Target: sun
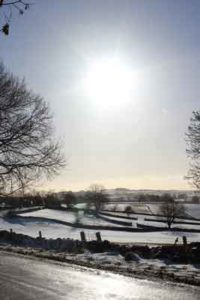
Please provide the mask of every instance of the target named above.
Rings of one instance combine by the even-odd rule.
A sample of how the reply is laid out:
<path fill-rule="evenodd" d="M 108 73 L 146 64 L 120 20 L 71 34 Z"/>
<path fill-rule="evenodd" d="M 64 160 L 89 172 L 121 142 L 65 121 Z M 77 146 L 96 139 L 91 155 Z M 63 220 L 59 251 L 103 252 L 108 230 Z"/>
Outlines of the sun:
<path fill-rule="evenodd" d="M 114 58 L 112 59 L 104 59 L 93 62 L 90 66 L 87 73 L 85 83 L 86 90 L 88 95 L 95 101 L 102 105 L 117 104 L 121 103 L 130 97 L 133 81 L 133 74 L 129 68 L 118 59 Z"/>

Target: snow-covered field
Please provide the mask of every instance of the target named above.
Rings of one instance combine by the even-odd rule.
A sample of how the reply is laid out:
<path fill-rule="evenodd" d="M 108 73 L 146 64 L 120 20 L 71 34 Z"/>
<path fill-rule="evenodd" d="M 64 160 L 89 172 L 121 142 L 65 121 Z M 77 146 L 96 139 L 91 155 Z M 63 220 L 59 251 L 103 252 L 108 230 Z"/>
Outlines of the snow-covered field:
<path fill-rule="evenodd" d="M 200 219 L 200 204 L 196 204 L 190 203 L 192 204 L 184 204 L 184 205 L 186 212 L 187 215 L 194 218 Z M 159 211 L 159 205 L 154 203 L 152 204 L 153 203 L 148 203 L 147 205 L 152 212 L 153 214 L 157 214 Z"/>
<path fill-rule="evenodd" d="M 152 214 L 151 213 L 151 212 L 146 204 L 135 203 L 131 202 L 126 202 L 124 203 L 118 203 L 114 204 L 112 203 L 105 205 L 104 204 L 104 209 L 107 210 L 112 210 L 121 211 L 123 212 L 127 206 L 131 206 L 132 210 L 136 213 Z"/>
<path fill-rule="evenodd" d="M 48 209 L 42 209 L 44 210 L 39 210 L 37 211 L 20 214 L 20 216 L 24 216 L 29 217 L 27 216 L 34 217 L 38 217 L 54 219 L 71 223 L 76 223 L 77 219 L 81 223 L 87 225 L 95 225 L 106 226 L 110 226 L 114 225 L 111 222 L 103 220 L 103 219 L 95 217 L 94 215 L 85 215 L 83 211 L 76 212 L 70 211 L 64 211 Z M 121 225 L 117 225 L 115 226 L 119 226 Z"/>
<path fill-rule="evenodd" d="M 109 226 L 121 226 L 123 225 L 113 224 L 112 221 L 118 221 L 132 223 L 132 227 L 137 228 L 137 223 L 146 225 L 159 227 L 161 228 L 166 227 L 166 223 L 162 222 L 151 222 L 150 219 L 156 220 L 154 216 L 138 215 L 132 214 L 129 216 L 136 217 L 137 217 L 137 220 L 124 219 L 119 217 L 116 217 L 113 213 L 113 217 L 109 216 L 105 216 L 106 220 L 99 218 L 98 218 L 93 215 L 84 215 L 83 211 L 80 211 L 78 215 L 75 212 L 71 211 L 63 211 L 48 209 L 44 209 L 42 210 L 41 210 L 30 212 L 19 214 L 22 216 L 38 217 L 54 219 L 71 223 L 75 223 L 77 219 L 78 218 L 81 223 L 86 225 Z M 171 228 L 175 227 L 191 229 L 195 229 L 199 228 L 200 230 L 200 225 L 191 225 L 173 224 Z M 161 220 L 165 220 L 164 219 L 163 217 L 157 217 L 157 219 Z M 146 219 L 147 218 L 150 220 L 146 221 Z"/>
<path fill-rule="evenodd" d="M 37 221 L 25 219 L 21 219 L 17 217 L 10 219 L 4 219 L 0 218 L 0 230 L 9 230 L 12 228 L 14 232 L 26 234 L 37 238 L 39 231 L 43 231 L 42 232 L 43 237 L 50 238 L 69 238 L 80 239 L 80 233 L 83 229 L 74 228 L 56 223 L 52 221 Z M 200 241 L 200 233 L 176 232 L 146 232 L 142 233 L 138 232 L 126 232 L 106 230 L 101 230 L 102 239 L 106 239 L 114 242 L 131 243 L 167 243 L 174 243 L 176 237 L 179 237 L 179 242 L 182 243 L 182 237 L 183 235 L 187 236 L 189 242 L 194 241 Z M 84 230 L 84 231 L 88 240 L 96 239 L 95 234 L 98 230 Z"/>
<path fill-rule="evenodd" d="M 128 222 L 132 222 L 132 227 L 137 228 L 137 223 L 146 225 L 151 226 L 161 227 L 162 228 L 167 226 L 165 221 L 165 217 L 159 216 L 146 215 L 138 214 L 128 214 L 129 218 L 126 219 L 122 218 L 120 218 L 120 216 L 127 217 L 127 215 L 123 213 L 117 212 L 112 212 L 108 214 L 113 215 L 111 216 L 107 216 L 106 214 L 106 218 L 112 220 L 118 220 Z M 190 229 L 199 229 L 200 231 L 200 221 L 196 220 L 179 219 L 175 219 L 176 222 L 186 223 L 184 224 L 172 224 L 172 228 L 175 227 Z M 164 222 L 155 222 L 155 220 L 162 221 Z M 193 224 L 187 224 L 188 222 L 191 223 L 195 223 Z M 132 221 L 130 218 L 133 218 Z M 136 220 L 134 219 L 135 217 L 136 219 Z"/>
<path fill-rule="evenodd" d="M 161 216 L 150 215 L 142 214 L 128 214 L 128 215 L 124 213 L 120 212 L 109 212 L 109 215 L 112 215 L 114 217 L 118 217 L 116 216 L 128 218 L 123 220 L 127 221 L 125 220 L 129 221 L 129 218 L 133 218 L 133 222 L 135 217 L 136 219 L 137 217 L 138 222 L 142 221 L 142 222 L 146 220 L 144 219 L 153 220 L 160 220 L 165 221 L 165 217 Z M 177 221 L 185 223 L 199 223 L 200 226 L 200 220 L 192 219 L 178 219 L 180 218 L 174 220 Z M 107 211 L 104 213 L 108 213 Z M 155 222 L 154 223 L 155 225 Z"/>
<path fill-rule="evenodd" d="M 114 205 L 113 203 L 106 205 L 105 204 L 105 209 L 112 210 L 115 206 L 115 208 L 117 211 L 121 211 L 123 212 L 127 206 L 131 206 L 133 210 L 136 214 L 150 214 L 148 215 L 155 214 L 159 214 L 159 203 L 138 203 L 128 202 L 126 203 L 117 203 Z M 195 204 L 191 203 L 193 204 L 184 204 L 184 205 L 186 209 L 186 214 L 188 214 L 188 216 L 195 218 L 200 219 L 200 204 Z"/>
<path fill-rule="evenodd" d="M 200 219 L 200 204 L 184 204 L 184 205 L 186 209 L 186 213 L 187 211 L 188 215 L 192 216 L 194 218 Z"/>
<path fill-rule="evenodd" d="M 83 224 L 87 225 L 110 226 L 118 226 L 119 228 L 124 225 L 113 224 L 112 221 L 115 220 L 126 222 L 132 222 L 132 227 L 137 228 L 137 223 L 147 225 L 159 227 L 166 227 L 166 223 L 160 222 L 154 222 L 150 220 L 161 219 L 164 217 L 157 217 L 150 215 L 134 214 L 130 214 L 130 217 L 136 217 L 138 220 L 133 220 L 121 218 L 119 216 L 128 216 L 125 214 L 112 212 L 113 216 L 104 216 L 107 218 L 105 219 L 98 218 L 93 215 L 84 214 L 83 210 L 78 213 L 70 211 L 66 211 L 49 209 L 44 209 L 36 211 L 23 213 L 20 216 L 44 218 L 43 220 L 15 217 L 6 219 L 0 218 L 0 230 L 10 230 L 11 228 L 16 232 L 25 234 L 36 237 L 39 231 L 42 231 L 42 235 L 47 238 L 69 238 L 80 239 L 80 233 L 83 229 L 75 228 L 57 223 L 52 220 L 45 220 L 45 218 L 51 219 L 74 223 L 78 221 Z M 101 230 L 102 238 L 115 242 L 136 243 L 174 243 L 176 237 L 180 237 L 178 241 L 182 242 L 182 236 L 187 236 L 189 242 L 192 241 L 200 241 L 200 233 L 178 232 L 130 232 L 106 230 Z M 186 205 L 186 210 L 194 216 L 199 217 L 200 205 L 196 204 Z M 174 224 L 173 227 L 192 229 L 200 229 L 200 225 Z M 95 234 L 97 230 L 89 229 L 84 229 L 86 235 L 87 239 L 91 240 L 95 238 Z M 191 223 L 196 221 L 189 220 Z M 147 222 L 146 218 L 150 219 Z M 152 205 L 151 210 L 154 209 Z"/>

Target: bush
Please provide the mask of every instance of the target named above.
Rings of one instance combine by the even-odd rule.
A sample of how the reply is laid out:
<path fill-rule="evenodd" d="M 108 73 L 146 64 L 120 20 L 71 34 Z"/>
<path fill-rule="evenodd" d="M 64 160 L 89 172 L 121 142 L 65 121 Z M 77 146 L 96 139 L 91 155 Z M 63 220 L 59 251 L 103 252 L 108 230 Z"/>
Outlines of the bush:
<path fill-rule="evenodd" d="M 139 262 L 140 260 L 140 259 L 139 255 L 131 251 L 127 252 L 126 252 L 124 257 L 125 259 L 125 261 L 132 261 Z"/>

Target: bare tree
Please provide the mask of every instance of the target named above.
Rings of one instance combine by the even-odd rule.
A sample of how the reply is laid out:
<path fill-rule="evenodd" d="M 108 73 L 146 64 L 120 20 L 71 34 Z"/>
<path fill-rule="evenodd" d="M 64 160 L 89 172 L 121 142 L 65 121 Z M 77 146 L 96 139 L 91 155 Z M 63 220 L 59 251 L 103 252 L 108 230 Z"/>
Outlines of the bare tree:
<path fill-rule="evenodd" d="M 194 186 L 198 189 L 200 189 L 200 111 L 194 111 L 190 120 L 190 124 L 188 128 L 188 132 L 186 134 L 187 149 L 186 150 L 188 155 L 191 160 L 191 164 L 190 169 L 186 178 L 187 179 L 192 182 Z"/>
<path fill-rule="evenodd" d="M 192 196 L 192 200 L 191 198 L 192 203 L 199 204 L 200 202 L 200 197 L 196 195 Z"/>
<path fill-rule="evenodd" d="M 93 184 L 91 185 L 90 185 L 89 189 L 86 193 L 86 199 L 88 202 L 89 206 L 93 205 L 95 208 L 97 214 L 103 207 L 104 203 L 108 202 L 108 197 L 105 192 L 105 188 L 101 185 L 97 184 Z"/>
<path fill-rule="evenodd" d="M 29 184 L 45 175 L 49 176 L 55 174 L 64 164 L 64 159 L 60 149 L 60 144 L 54 139 L 52 128 L 52 120 L 47 103 L 39 96 L 28 90 L 24 82 L 6 71 L 2 63 L 0 66 L 0 194 L 8 194 L 24 188 Z"/>
<path fill-rule="evenodd" d="M 166 218 L 166 222 L 168 226 L 169 230 L 170 229 L 176 217 L 184 216 L 185 212 L 185 209 L 183 205 L 174 201 L 174 200 L 170 195 L 166 194 L 162 197 L 163 202 L 160 206 L 159 208 L 159 212 Z"/>
<path fill-rule="evenodd" d="M 134 212 L 132 208 L 133 207 L 129 205 L 125 207 L 124 212 L 128 215 L 126 216 L 130 216 L 130 214 Z"/>
<path fill-rule="evenodd" d="M 0 12 L 2 12 L 4 17 L 3 20 L 1 31 L 2 32 L 6 35 L 10 34 L 9 33 L 10 25 L 11 18 L 12 20 L 13 11 L 17 11 L 20 15 L 23 15 L 26 10 L 29 9 L 30 5 L 29 1 L 17 0 L 0 0 Z"/>
<path fill-rule="evenodd" d="M 63 203 L 66 204 L 66 205 L 68 209 L 72 209 L 73 207 L 76 203 L 76 198 L 75 194 L 71 191 L 67 192 L 64 196 Z"/>

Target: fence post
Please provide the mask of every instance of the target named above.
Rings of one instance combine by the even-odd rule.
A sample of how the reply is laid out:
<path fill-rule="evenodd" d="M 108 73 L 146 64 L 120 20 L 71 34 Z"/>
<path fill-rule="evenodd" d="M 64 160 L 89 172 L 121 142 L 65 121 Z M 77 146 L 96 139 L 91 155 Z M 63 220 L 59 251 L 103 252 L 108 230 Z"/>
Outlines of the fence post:
<path fill-rule="evenodd" d="M 10 229 L 10 237 L 11 241 L 13 237 L 13 231 L 11 227 Z"/>
<path fill-rule="evenodd" d="M 85 232 L 83 231 L 80 232 L 81 240 L 82 242 L 86 242 L 86 239 Z"/>
<path fill-rule="evenodd" d="M 186 236 L 183 236 L 183 250 L 185 263 L 189 262 L 188 261 L 189 254 L 188 251 L 189 250 L 188 247 L 187 240 Z"/>
<path fill-rule="evenodd" d="M 39 238 L 42 239 L 42 233 L 43 232 L 39 231 Z"/>
<path fill-rule="evenodd" d="M 177 245 L 178 241 L 178 236 L 175 240 L 174 245 L 175 247 Z"/>
<path fill-rule="evenodd" d="M 187 246 L 187 240 L 186 236 L 183 236 L 183 244 L 186 248 Z"/>
<path fill-rule="evenodd" d="M 102 241 L 101 237 L 101 233 L 100 232 L 96 232 L 96 237 L 98 242 L 101 242 Z"/>

